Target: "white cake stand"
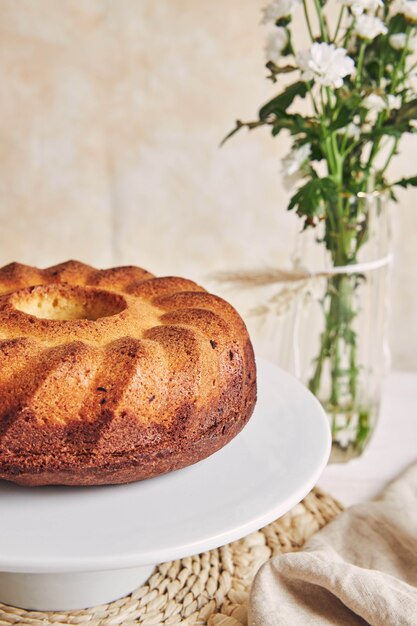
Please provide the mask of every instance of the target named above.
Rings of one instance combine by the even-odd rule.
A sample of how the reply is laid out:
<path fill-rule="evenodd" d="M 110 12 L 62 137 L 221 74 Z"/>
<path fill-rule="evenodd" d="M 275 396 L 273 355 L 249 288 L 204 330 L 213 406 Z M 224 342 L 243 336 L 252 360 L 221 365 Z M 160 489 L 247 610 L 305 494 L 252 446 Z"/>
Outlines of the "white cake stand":
<path fill-rule="evenodd" d="M 130 485 L 82 488 L 48 487 L 29 490 L 0 480 L 0 602 L 37 610 L 66 610 L 106 603 L 129 593 L 147 579 L 155 564 L 187 556 L 218 547 L 258 529 L 287 512 L 307 494 L 317 481 L 328 459 L 331 440 L 327 419 L 318 401 L 296 380 L 270 363 L 258 359 L 258 401 L 253 417 L 239 436 L 213 456 L 193 466 L 167 475 Z"/>

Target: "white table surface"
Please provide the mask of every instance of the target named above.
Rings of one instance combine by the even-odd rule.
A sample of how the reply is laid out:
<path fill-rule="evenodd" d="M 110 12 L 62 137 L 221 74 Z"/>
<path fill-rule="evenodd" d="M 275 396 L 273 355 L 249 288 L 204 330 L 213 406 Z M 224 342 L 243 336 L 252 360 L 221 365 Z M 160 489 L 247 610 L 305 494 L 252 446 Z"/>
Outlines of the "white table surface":
<path fill-rule="evenodd" d="M 336 498 L 344 505 L 348 506 L 371 498 L 378 494 L 386 484 L 396 477 L 409 465 L 417 460 L 417 373 L 408 373 L 396 372 L 389 375 L 385 383 L 380 416 L 377 428 L 369 445 L 361 457 L 344 464 L 333 464 L 327 466 L 318 484 L 323 489 Z"/>

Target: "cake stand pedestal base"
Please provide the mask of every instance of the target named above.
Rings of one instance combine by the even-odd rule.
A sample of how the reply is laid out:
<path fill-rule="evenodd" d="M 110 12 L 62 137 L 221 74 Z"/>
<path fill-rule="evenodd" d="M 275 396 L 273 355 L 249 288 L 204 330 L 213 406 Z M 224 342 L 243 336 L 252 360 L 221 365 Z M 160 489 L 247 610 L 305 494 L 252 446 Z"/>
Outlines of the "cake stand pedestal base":
<path fill-rule="evenodd" d="M 0 572 L 0 602 L 25 609 L 45 611 L 55 611 L 81 609 L 108 603 L 126 595 L 142 585 L 152 573 L 154 566 L 143 566 L 132 568 L 91 572 L 57 573 L 6 573 Z"/>

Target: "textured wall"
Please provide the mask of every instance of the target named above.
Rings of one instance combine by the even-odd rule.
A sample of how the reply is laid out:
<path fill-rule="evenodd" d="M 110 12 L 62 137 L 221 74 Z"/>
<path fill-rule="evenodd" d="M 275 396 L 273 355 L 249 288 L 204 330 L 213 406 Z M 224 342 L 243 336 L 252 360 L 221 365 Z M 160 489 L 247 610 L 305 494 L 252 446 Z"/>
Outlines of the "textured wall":
<path fill-rule="evenodd" d="M 261 102 L 272 95 L 272 86 L 264 79 L 263 62 L 264 32 L 261 27 L 258 0 L 106 0 L 1 0 L 0 7 L 0 237 L 0 263 L 18 260 L 43 266 L 72 257 L 104 267 L 116 263 L 138 263 L 158 273 L 180 273 L 198 278 L 215 269 L 285 264 L 292 250 L 297 227 L 296 219 L 285 211 L 287 198 L 279 179 L 280 159 L 288 149 L 287 140 L 272 141 L 266 131 L 238 137 L 219 151 L 218 142 L 237 117 L 250 119 Z M 417 247 L 414 240 L 417 224 L 416 193 L 406 192 L 396 210 L 397 255 L 394 274 L 391 342 L 395 367 L 417 368 Z M 413 158 L 417 144 L 409 140 L 397 165 L 399 173 L 413 172 Z"/>

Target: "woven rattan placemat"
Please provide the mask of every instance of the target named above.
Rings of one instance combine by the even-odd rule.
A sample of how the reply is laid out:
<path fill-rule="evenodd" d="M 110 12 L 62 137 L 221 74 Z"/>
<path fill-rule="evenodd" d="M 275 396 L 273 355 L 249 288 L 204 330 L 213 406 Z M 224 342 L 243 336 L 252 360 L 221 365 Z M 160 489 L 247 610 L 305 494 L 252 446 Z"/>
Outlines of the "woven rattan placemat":
<path fill-rule="evenodd" d="M 23 610 L 0 604 L 0 625 L 45 626 L 49 624 L 101 626 L 130 626 L 138 624 L 144 626 L 200 625 L 217 626 L 242 626 L 247 624 L 247 601 L 250 584 L 259 567 L 272 556 L 299 549 L 309 537 L 339 514 L 342 509 L 341 505 L 330 496 L 315 488 L 303 501 L 278 520 L 243 539 L 211 551 L 158 566 L 145 584 L 129 596 L 112 603 L 87 610 L 43 613 Z"/>

